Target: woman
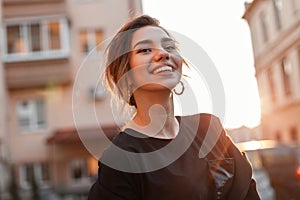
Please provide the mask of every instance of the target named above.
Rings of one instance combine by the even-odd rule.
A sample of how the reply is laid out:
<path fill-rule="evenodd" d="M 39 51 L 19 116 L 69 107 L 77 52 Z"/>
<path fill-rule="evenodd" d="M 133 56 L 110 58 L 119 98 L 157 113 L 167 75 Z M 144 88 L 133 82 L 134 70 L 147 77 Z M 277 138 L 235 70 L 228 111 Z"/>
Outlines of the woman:
<path fill-rule="evenodd" d="M 173 93 L 180 95 L 184 90 L 184 85 L 181 81 L 183 60 L 178 51 L 176 43 L 167 30 L 160 26 L 157 20 L 144 14 L 126 23 L 108 45 L 107 54 L 106 80 L 110 89 L 129 105 L 135 108 L 135 112 L 122 131 L 113 139 L 112 144 L 104 152 L 99 162 L 98 179 L 89 191 L 89 200 L 104 199 L 142 200 L 175 199 L 181 200 L 198 199 L 259 199 L 254 181 L 251 177 L 252 169 L 246 158 L 240 153 L 226 134 L 218 118 L 209 114 L 201 114 L 190 116 L 174 117 Z M 181 91 L 173 90 L 179 84 Z"/>

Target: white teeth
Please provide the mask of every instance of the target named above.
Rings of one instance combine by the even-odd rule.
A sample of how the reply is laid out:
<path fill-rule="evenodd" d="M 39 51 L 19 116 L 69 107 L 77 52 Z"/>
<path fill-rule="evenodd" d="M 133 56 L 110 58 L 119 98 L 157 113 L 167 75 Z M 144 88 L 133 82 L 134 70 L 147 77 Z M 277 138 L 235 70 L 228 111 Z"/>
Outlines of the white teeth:
<path fill-rule="evenodd" d="M 168 66 L 164 66 L 159 68 L 155 70 L 154 70 L 153 74 L 155 74 L 159 73 L 163 71 L 168 71 L 172 72 L 172 67 Z"/>

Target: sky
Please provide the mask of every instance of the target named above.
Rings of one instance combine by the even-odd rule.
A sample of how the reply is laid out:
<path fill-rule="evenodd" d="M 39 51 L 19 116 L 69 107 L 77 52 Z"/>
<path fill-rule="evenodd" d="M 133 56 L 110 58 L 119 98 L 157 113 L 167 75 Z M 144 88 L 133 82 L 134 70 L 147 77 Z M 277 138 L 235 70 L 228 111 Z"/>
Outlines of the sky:
<path fill-rule="evenodd" d="M 259 125 L 260 121 L 260 105 L 254 66 L 250 31 L 247 22 L 242 17 L 245 9 L 244 4 L 245 0 L 231 0 L 229 1 L 219 0 L 143 0 L 143 9 L 144 13 L 156 18 L 160 21 L 161 25 L 167 29 L 175 31 L 186 36 L 198 44 L 207 54 L 213 62 L 220 76 L 224 88 L 225 98 L 225 116 L 223 122 L 224 127 L 229 128 L 237 128 L 241 126 L 254 127 Z"/>

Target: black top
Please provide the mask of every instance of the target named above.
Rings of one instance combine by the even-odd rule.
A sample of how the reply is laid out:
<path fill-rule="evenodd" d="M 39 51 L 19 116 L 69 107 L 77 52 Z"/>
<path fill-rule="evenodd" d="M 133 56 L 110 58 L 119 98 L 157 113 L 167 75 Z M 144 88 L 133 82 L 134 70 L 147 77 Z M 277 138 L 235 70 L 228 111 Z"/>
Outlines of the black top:
<path fill-rule="evenodd" d="M 113 140 L 113 144 L 108 147 L 101 157 L 99 164 L 98 179 L 91 189 L 89 195 L 90 200 L 102 199 L 109 200 L 116 200 L 120 199 L 125 200 L 187 200 L 210 199 L 244 199 L 248 196 L 251 180 L 251 169 L 249 164 L 237 150 L 225 133 L 218 119 L 212 115 L 206 114 L 197 115 L 178 118 L 180 122 L 180 129 L 178 134 L 175 139 L 160 139 L 146 136 L 131 129 L 125 129 L 125 131 L 118 134 Z M 244 185 L 243 192 L 237 192 L 238 197 L 230 193 L 233 187 L 238 187 L 234 182 L 236 174 L 234 169 L 239 167 L 234 157 L 237 152 L 239 156 L 250 170 L 250 175 L 245 172 L 243 179 Z M 249 193 L 253 195 L 250 199 L 259 199 L 254 186 Z"/>

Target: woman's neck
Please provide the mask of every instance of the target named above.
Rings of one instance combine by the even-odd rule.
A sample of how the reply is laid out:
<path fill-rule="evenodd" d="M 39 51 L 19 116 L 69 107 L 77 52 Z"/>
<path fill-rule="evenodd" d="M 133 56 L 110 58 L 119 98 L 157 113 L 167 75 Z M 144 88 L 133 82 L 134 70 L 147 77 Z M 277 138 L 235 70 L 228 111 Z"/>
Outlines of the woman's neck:
<path fill-rule="evenodd" d="M 152 91 L 145 94 L 145 92 L 141 95 L 135 94 L 135 98 L 137 105 L 137 110 L 136 114 L 133 119 L 129 122 L 127 127 L 132 128 L 144 134 L 152 137 L 163 138 L 174 138 L 177 134 L 179 129 L 179 125 L 174 115 L 174 108 L 173 99 L 171 94 L 161 93 L 160 95 L 156 90 L 155 95 Z"/>

